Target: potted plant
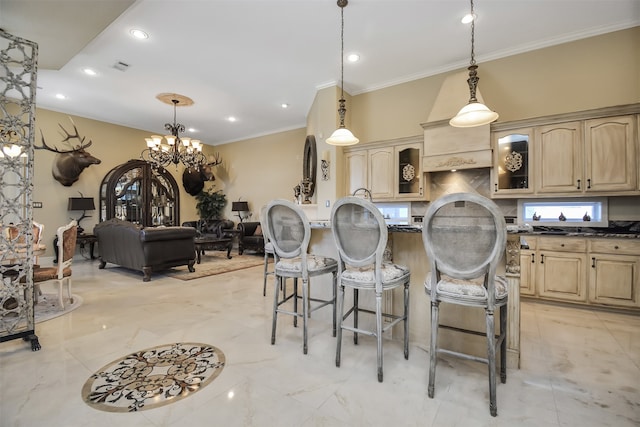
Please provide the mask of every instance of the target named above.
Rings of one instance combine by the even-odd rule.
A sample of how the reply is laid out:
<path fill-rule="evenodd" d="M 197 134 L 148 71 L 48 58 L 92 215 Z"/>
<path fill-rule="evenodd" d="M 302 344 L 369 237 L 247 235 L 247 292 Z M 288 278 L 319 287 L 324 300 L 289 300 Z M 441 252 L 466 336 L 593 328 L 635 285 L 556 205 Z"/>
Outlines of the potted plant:
<path fill-rule="evenodd" d="M 221 219 L 221 216 L 227 203 L 226 195 L 221 190 L 213 191 L 213 187 L 206 190 L 203 190 L 195 196 L 197 202 L 196 207 L 200 216 L 201 220 Z"/>

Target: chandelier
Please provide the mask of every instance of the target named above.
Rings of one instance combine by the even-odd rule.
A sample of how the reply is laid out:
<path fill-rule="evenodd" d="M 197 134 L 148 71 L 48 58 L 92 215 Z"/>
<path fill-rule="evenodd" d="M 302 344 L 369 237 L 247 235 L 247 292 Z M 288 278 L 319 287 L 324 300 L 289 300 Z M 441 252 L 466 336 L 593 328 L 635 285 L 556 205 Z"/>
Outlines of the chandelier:
<path fill-rule="evenodd" d="M 185 125 L 176 122 L 176 110 L 178 106 L 188 106 L 193 104 L 192 100 L 185 96 L 174 94 L 161 94 L 156 97 L 163 102 L 173 104 L 174 114 L 173 123 L 165 123 L 165 129 L 171 134 L 166 136 L 154 135 L 145 139 L 147 147 L 141 154 L 141 158 L 158 168 L 164 168 L 172 163 L 176 165 L 182 163 L 185 167 L 193 169 L 198 169 L 207 163 L 206 157 L 202 152 L 202 144 L 200 140 L 180 136 L 185 130 Z"/>
<path fill-rule="evenodd" d="M 338 0 L 337 4 L 341 9 L 341 97 L 339 101 L 339 107 L 338 111 L 340 120 L 339 128 L 333 132 L 333 134 L 325 140 L 327 144 L 337 146 L 343 146 L 354 145 L 358 143 L 359 139 L 354 136 L 352 132 L 345 127 L 345 114 L 346 112 L 344 94 L 344 7 L 348 5 L 348 0 Z"/>
<path fill-rule="evenodd" d="M 494 121 L 499 117 L 498 113 L 491 110 L 485 105 L 477 101 L 476 92 L 478 83 L 477 70 L 478 66 L 476 65 L 474 48 L 475 36 L 474 32 L 475 28 L 475 22 L 474 5 L 473 0 L 470 0 L 471 37 L 471 55 L 470 66 L 468 67 L 469 73 L 468 83 L 470 92 L 470 96 L 469 103 L 462 108 L 455 117 L 450 120 L 450 125 L 454 127 L 473 127 L 488 124 Z"/>

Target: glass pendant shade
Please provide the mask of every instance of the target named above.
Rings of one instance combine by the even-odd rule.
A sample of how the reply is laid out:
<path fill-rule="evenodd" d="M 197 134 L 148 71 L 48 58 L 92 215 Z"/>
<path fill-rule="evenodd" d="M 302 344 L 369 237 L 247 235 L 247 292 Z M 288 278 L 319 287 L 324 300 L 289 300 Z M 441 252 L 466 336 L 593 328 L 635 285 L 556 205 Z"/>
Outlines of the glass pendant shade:
<path fill-rule="evenodd" d="M 326 143 L 331 145 L 338 146 L 348 146 L 357 144 L 360 140 L 354 136 L 351 131 L 344 127 L 340 127 L 335 131 L 333 133 L 330 137 L 326 139 Z"/>
<path fill-rule="evenodd" d="M 471 102 L 464 106 L 449 122 L 450 125 L 456 127 L 473 127 L 488 124 L 498 119 L 499 115 L 480 102 Z"/>

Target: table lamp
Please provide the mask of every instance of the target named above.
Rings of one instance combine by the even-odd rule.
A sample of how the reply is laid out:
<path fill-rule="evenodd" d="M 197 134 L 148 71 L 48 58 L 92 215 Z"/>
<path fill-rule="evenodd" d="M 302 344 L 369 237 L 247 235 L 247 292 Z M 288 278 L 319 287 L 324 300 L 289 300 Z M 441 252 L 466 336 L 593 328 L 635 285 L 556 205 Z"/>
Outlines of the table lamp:
<path fill-rule="evenodd" d="M 87 210 L 95 210 L 94 198 L 88 197 L 70 197 L 68 200 L 68 211 L 83 211 L 83 214 L 76 220 L 78 224 L 77 230 L 78 234 L 84 234 L 84 229 L 80 225 L 81 220 L 85 218 L 90 216 L 85 214 Z"/>
<path fill-rule="evenodd" d="M 241 223 L 242 223 L 244 218 L 245 219 L 249 217 L 247 216 L 243 217 L 240 212 L 247 212 L 249 211 L 248 202 L 244 201 L 235 201 L 237 202 L 232 202 L 232 211 L 237 212 L 237 216 L 239 217 Z"/>

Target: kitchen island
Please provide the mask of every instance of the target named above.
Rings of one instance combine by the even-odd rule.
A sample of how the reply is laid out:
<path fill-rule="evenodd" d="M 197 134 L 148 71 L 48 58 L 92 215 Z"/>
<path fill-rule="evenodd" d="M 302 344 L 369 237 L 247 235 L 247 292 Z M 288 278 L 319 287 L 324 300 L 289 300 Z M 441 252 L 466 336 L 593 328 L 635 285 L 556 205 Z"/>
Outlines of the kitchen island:
<path fill-rule="evenodd" d="M 424 280 L 430 269 L 422 240 L 421 226 L 390 226 L 389 241 L 393 262 L 407 266 L 411 271 L 410 294 L 410 320 L 409 335 L 410 343 L 417 346 L 427 352 L 429 347 L 430 325 L 430 300 L 424 289 Z M 519 281 L 508 276 L 509 290 L 507 347 L 507 367 L 519 369 L 520 351 Z M 440 320 L 442 324 L 475 330 L 484 333 L 485 321 L 485 310 L 442 303 L 440 311 Z M 439 335 L 440 344 L 455 351 L 462 351 L 486 358 L 486 337 L 456 333 L 442 328 Z M 325 221 L 313 221 L 312 226 L 312 234 L 310 244 L 310 252 L 326 256 L 337 258 L 337 252 L 329 223 Z M 401 314 L 403 307 L 402 288 L 393 290 L 391 298 L 383 298 L 383 309 Z M 330 294 L 330 278 L 321 276 L 313 279 L 312 292 L 317 293 L 319 297 L 325 297 Z M 374 308 L 374 295 L 361 292 L 360 304 L 369 308 Z M 313 321 L 331 322 L 330 310 L 321 310 L 314 314 Z M 387 338 L 402 340 L 402 325 L 397 325 Z M 365 321 L 372 322 L 365 327 L 373 327 L 373 316 L 362 316 L 360 322 L 364 325 Z M 345 299 L 345 306 L 351 303 L 350 296 L 348 292 Z M 505 266 L 503 262 L 498 274 L 505 274 Z M 425 357 L 425 363 L 428 363 L 428 356 L 414 354 L 413 357 Z M 496 311 L 496 325 L 500 315 Z"/>

